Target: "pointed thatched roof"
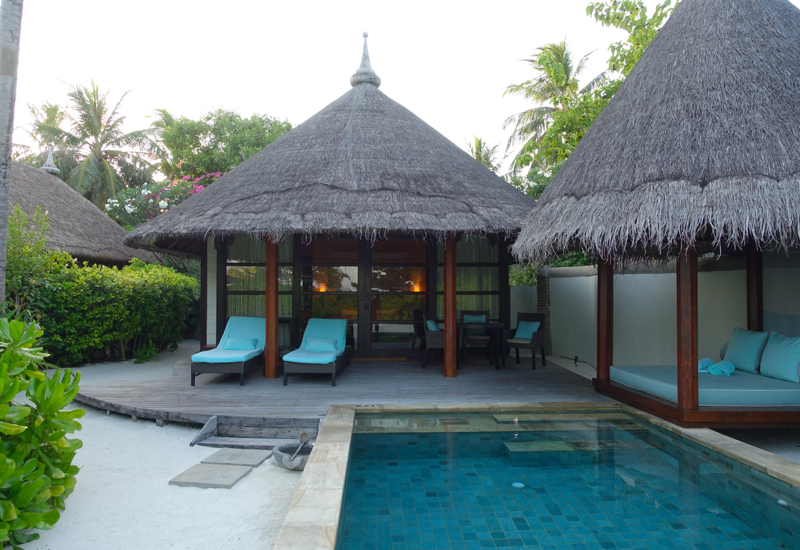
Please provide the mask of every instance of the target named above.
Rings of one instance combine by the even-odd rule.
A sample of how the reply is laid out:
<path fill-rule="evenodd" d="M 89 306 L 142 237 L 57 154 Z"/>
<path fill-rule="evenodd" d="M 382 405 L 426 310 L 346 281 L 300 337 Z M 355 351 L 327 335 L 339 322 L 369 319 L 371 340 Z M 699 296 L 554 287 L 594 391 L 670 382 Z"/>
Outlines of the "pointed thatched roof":
<path fill-rule="evenodd" d="M 41 170 L 12 161 L 8 194 L 9 211 L 15 205 L 19 205 L 22 212 L 28 215 L 33 214 L 37 206 L 41 206 L 41 210 L 48 213 L 49 229 L 46 244 L 49 249 L 61 249 L 81 261 L 113 265 L 125 264 L 135 257 L 151 262 L 155 260 L 150 252 L 128 248 L 123 242 L 128 233 L 94 205 L 58 178 Z"/>
<path fill-rule="evenodd" d="M 446 233 L 517 232 L 534 202 L 469 156 L 433 128 L 379 90 L 380 80 L 371 68 L 365 46 L 365 59 L 353 79 L 350 91 L 197 194 L 132 232 L 126 243 L 132 246 L 168 246 L 181 249 L 186 240 L 243 234 L 276 240 L 288 233 L 346 233 L 373 238 L 389 232 L 442 235 Z"/>
<path fill-rule="evenodd" d="M 616 94 L 545 191 L 513 247 L 517 257 L 544 261 L 568 249 L 581 249 L 604 258 L 616 258 L 648 249 L 670 253 L 680 241 L 695 243 L 700 234 L 716 247 L 741 248 L 750 237 L 762 246 L 797 244 L 800 221 L 800 11 L 786 0 L 683 0 Z"/>

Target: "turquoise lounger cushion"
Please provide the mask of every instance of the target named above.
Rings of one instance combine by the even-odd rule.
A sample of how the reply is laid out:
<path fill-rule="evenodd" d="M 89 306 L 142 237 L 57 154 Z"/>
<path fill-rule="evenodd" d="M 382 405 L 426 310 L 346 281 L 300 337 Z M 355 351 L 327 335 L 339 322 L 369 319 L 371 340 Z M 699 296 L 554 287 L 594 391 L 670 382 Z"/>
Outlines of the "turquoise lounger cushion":
<path fill-rule="evenodd" d="M 331 351 L 312 351 L 305 349 L 299 349 L 286 354 L 282 360 L 296 363 L 315 364 L 322 364 L 322 365 L 334 362 L 345 350 Z"/>
<path fill-rule="evenodd" d="M 761 375 L 794 383 L 800 383 L 800 338 L 783 336 L 772 331 L 769 337 L 761 359 Z"/>
<path fill-rule="evenodd" d="M 514 339 L 518 339 L 529 340 L 533 337 L 533 333 L 537 331 L 540 325 L 540 322 L 519 321 L 514 337 Z"/>
<path fill-rule="evenodd" d="M 258 339 L 238 339 L 230 338 L 223 344 L 223 349 L 228 350 L 253 350 L 257 349 L 258 343 Z"/>
<path fill-rule="evenodd" d="M 308 339 L 335 339 L 337 352 L 345 349 L 346 338 L 347 320 L 343 319 L 322 319 L 314 318 L 309 320 L 306 328 L 300 348 L 306 350 Z"/>
<path fill-rule="evenodd" d="M 439 331 L 439 328 L 435 321 L 429 319 L 426 323 L 427 329 L 430 331 Z"/>
<path fill-rule="evenodd" d="M 798 406 L 800 402 L 800 385 L 737 369 L 731 376 L 712 376 L 708 374 L 698 374 L 699 406 L 767 407 L 774 406 Z M 677 401 L 677 366 L 639 366 L 611 367 L 610 374 L 612 381 L 625 385 L 674 402 Z"/>
<path fill-rule="evenodd" d="M 206 351 L 191 356 L 192 361 L 196 363 L 236 363 L 246 361 L 263 354 L 263 349 L 257 350 L 228 350 L 218 348 Z"/>
<path fill-rule="evenodd" d="M 330 352 L 337 351 L 337 340 L 329 338 L 308 338 L 306 341 L 305 350 L 309 351 Z"/>
<path fill-rule="evenodd" d="M 733 363 L 738 370 L 754 373 L 758 373 L 761 356 L 767 341 L 768 333 L 749 331 L 735 327 L 725 356 L 725 360 Z"/>

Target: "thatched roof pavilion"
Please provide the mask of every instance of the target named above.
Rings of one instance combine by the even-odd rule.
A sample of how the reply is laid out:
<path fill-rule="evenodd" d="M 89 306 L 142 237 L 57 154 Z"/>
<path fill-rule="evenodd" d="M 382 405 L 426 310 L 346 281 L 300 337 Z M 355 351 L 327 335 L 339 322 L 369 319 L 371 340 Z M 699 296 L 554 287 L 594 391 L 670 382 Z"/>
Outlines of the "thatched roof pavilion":
<path fill-rule="evenodd" d="M 741 247 L 750 239 L 762 247 L 796 245 L 800 226 L 800 102 L 800 10 L 787 0 L 683 0 L 620 89 L 542 195 L 513 249 L 520 258 L 543 261 L 574 247 L 603 258 L 616 258 L 644 247 L 664 251 L 709 236 L 715 246 Z"/>
<path fill-rule="evenodd" d="M 9 194 L 8 201 L 10 208 L 18 204 L 22 212 L 28 215 L 33 214 L 37 206 L 41 206 L 41 210 L 48 213 L 49 229 L 46 244 L 48 248 L 65 251 L 80 261 L 109 265 L 125 265 L 135 256 L 149 262 L 155 261 L 153 255 L 146 251 L 129 248 L 122 244 L 128 233 L 93 204 L 58 178 L 41 170 L 16 162 L 11 162 Z"/>
<path fill-rule="evenodd" d="M 197 242 L 209 237 L 245 234 L 277 241 L 287 234 L 347 233 L 372 239 L 390 232 L 399 231 L 422 235 L 505 233 L 516 234 L 534 202 L 479 163 L 429 125 L 379 90 L 380 80 L 370 66 L 365 43 L 362 66 L 351 80 L 351 90 L 218 180 L 213 185 L 132 232 L 126 243 L 133 247 L 162 246 L 198 254 Z"/>
<path fill-rule="evenodd" d="M 760 249 L 797 246 L 800 224 L 800 10 L 786 0 L 683 0 L 615 95 L 545 191 L 512 249 L 522 259 L 545 261 L 568 250 L 579 249 L 599 258 L 598 329 L 598 382 L 603 391 L 621 398 L 611 387 L 608 376 L 612 355 L 613 263 L 659 255 L 678 259 L 679 401 L 672 419 L 684 423 L 697 418 L 697 252 L 748 250 L 748 323 L 751 330 L 762 329 Z M 730 413 L 725 417 L 747 422 L 747 418 Z"/>
<path fill-rule="evenodd" d="M 515 237 L 534 202 L 471 157 L 430 126 L 379 90 L 381 80 L 372 68 L 365 39 L 361 65 L 350 80 L 351 90 L 218 180 L 214 184 L 132 232 L 125 243 L 134 247 L 169 250 L 199 256 L 203 265 L 201 282 L 203 331 L 202 348 L 215 346 L 226 319 L 233 315 L 266 316 L 265 377 L 278 376 L 278 333 L 295 335 L 311 316 L 348 319 L 352 347 L 363 357 L 393 352 L 388 348 L 412 334 L 412 316 L 425 312 L 445 322 L 445 376 L 456 376 L 456 300 L 463 310 L 488 309 L 493 319 L 509 319 L 508 265 L 510 258 L 505 240 Z M 461 265 L 461 289 L 456 291 L 456 266 Z M 398 277 L 392 285 L 383 282 L 390 272 Z M 443 271 L 443 285 L 437 285 L 439 269 Z M 462 258 L 456 261 L 456 245 Z"/>

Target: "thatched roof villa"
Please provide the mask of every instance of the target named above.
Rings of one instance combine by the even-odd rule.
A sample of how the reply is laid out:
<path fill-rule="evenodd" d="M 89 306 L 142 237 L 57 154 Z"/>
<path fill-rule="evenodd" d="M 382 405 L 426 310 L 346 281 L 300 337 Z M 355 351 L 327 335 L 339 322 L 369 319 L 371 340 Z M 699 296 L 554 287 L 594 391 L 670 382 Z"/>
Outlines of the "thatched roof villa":
<path fill-rule="evenodd" d="M 800 10 L 786 0 L 683 0 L 622 86 L 545 191 L 512 249 L 520 259 L 543 261 L 575 248 L 598 258 L 598 347 L 596 389 L 683 425 L 718 425 L 754 422 L 800 422 L 800 401 L 796 410 L 715 409 L 698 403 L 697 340 L 697 254 L 747 254 L 748 328 L 757 332 L 763 329 L 762 278 L 762 251 L 796 248 L 800 235 Z M 663 400 L 643 391 L 632 391 L 615 382 L 609 375 L 613 359 L 613 265 L 656 257 L 677 259 L 678 345 L 677 403 Z"/>
<path fill-rule="evenodd" d="M 149 252 L 130 248 L 122 243 L 128 234 L 125 230 L 89 201 L 58 178 L 44 171 L 16 162 L 11 162 L 10 183 L 8 191 L 8 202 L 11 208 L 18 204 L 22 212 L 30 216 L 39 205 L 42 211 L 48 213 L 49 228 L 46 245 L 49 249 L 66 251 L 80 262 L 95 264 L 123 266 L 135 256 L 151 263 L 156 258 Z"/>
<path fill-rule="evenodd" d="M 215 347 L 227 318 L 234 315 L 267 317 L 266 377 L 277 377 L 278 346 L 296 341 L 303 324 L 311 317 L 348 318 L 355 352 L 360 357 L 414 355 L 408 344 L 412 310 L 426 311 L 445 321 L 447 338 L 445 374 L 455 376 L 455 309 L 489 309 L 491 318 L 509 321 L 507 240 L 516 234 L 534 202 L 491 172 L 423 121 L 379 90 L 380 80 L 371 67 L 365 39 L 361 66 L 351 79 L 348 92 L 218 180 L 213 185 L 134 231 L 126 241 L 130 246 L 175 251 L 200 257 L 203 263 L 204 347 Z"/>

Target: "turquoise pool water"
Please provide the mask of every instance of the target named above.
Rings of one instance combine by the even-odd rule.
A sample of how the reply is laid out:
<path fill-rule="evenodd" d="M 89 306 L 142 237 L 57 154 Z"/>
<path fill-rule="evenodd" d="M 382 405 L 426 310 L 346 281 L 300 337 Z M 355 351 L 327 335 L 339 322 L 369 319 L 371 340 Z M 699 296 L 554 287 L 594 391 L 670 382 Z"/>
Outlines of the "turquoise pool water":
<path fill-rule="evenodd" d="M 800 490 L 761 472 L 623 413 L 580 412 L 571 414 L 464 413 L 443 415 L 357 415 L 337 544 L 337 550 L 403 550 L 513 548 L 544 549 L 687 549 L 708 550 L 749 548 L 800 549 Z"/>

